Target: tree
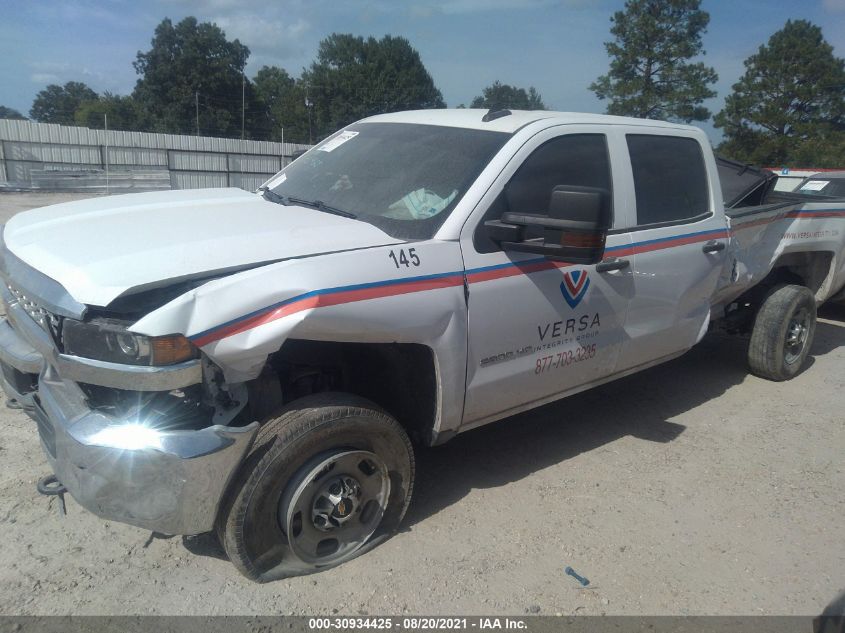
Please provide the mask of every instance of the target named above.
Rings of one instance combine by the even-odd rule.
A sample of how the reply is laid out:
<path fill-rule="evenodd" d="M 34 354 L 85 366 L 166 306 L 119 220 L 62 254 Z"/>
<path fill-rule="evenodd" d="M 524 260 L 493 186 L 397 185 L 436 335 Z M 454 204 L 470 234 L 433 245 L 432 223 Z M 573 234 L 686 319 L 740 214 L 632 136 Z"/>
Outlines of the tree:
<path fill-rule="evenodd" d="M 35 121 L 71 125 L 75 124 L 75 112 L 82 103 L 86 101 L 96 100 L 99 95 L 84 83 L 71 81 L 62 86 L 51 84 L 37 94 L 30 110 L 30 115 Z"/>
<path fill-rule="evenodd" d="M 604 43 L 611 60 L 608 74 L 599 77 L 590 87 L 600 100 L 608 99 L 607 113 L 654 119 L 664 119 L 688 122 L 708 120 L 710 111 L 701 105 L 703 101 L 716 95 L 710 87 L 718 78 L 714 69 L 700 62 L 692 64 L 689 60 L 704 53 L 701 38 L 709 22 L 709 13 L 700 10 L 700 0 L 627 0 L 623 11 L 618 11 L 611 17 L 613 41 Z"/>
<path fill-rule="evenodd" d="M 115 95 L 107 92 L 96 100 L 86 101 L 80 104 L 75 113 L 75 124 L 94 129 L 103 129 L 106 122 L 104 117 L 108 117 L 108 128 L 115 130 L 134 130 L 139 129 L 138 122 L 139 116 L 136 105 L 132 97 Z"/>
<path fill-rule="evenodd" d="M 305 103 L 306 90 L 302 82 L 295 79 L 282 68 L 263 66 L 253 78 L 256 100 L 256 108 L 260 109 L 264 118 L 262 123 L 256 120 L 256 135 L 270 140 L 303 143 L 308 143 L 308 113 Z"/>
<path fill-rule="evenodd" d="M 177 133 L 196 133 L 224 136 L 241 136 L 242 89 L 246 97 L 246 104 L 252 114 L 253 93 L 251 84 L 245 80 L 243 73 L 250 50 L 236 39 L 230 42 L 220 28 L 211 23 L 199 23 L 195 17 L 187 17 L 174 26 L 170 19 L 166 18 L 156 27 L 149 52 L 139 52 L 133 65 L 141 78 L 137 81 L 133 96 L 140 111 L 144 113 L 143 126 L 154 131 Z M 196 124 L 199 109 L 199 131 Z"/>
<path fill-rule="evenodd" d="M 405 38 L 388 35 L 379 40 L 335 33 L 320 42 L 316 59 L 302 77 L 306 92 L 306 97 L 312 104 L 314 138 L 322 137 L 358 119 L 375 114 L 411 109 L 440 108 L 445 106 L 441 95 L 423 64 L 418 53 Z"/>
<path fill-rule="evenodd" d="M 26 117 L 16 110 L 2 105 L 0 105 L 0 119 L 26 119 Z"/>
<path fill-rule="evenodd" d="M 547 109 L 541 97 L 534 87 L 530 87 L 528 91 L 524 89 L 501 83 L 497 80 L 491 85 L 483 89 L 481 96 L 475 97 L 469 106 L 473 108 L 500 109 L 541 110 Z"/>
<path fill-rule="evenodd" d="M 724 129 L 725 140 L 718 150 L 738 160 L 771 165 L 798 163 L 816 167 L 845 165 L 845 61 L 834 56 L 832 46 L 824 40 L 821 28 L 805 20 L 789 20 L 782 29 L 773 34 L 768 41 L 744 62 L 745 72 L 726 99 L 724 109 L 715 117 L 716 126 Z"/>

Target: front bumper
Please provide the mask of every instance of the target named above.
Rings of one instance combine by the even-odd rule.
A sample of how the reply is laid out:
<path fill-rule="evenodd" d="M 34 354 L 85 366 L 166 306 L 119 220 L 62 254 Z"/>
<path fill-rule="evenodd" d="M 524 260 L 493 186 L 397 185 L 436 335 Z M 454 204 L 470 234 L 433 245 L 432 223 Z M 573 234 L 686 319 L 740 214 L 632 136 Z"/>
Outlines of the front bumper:
<path fill-rule="evenodd" d="M 194 534 L 211 530 L 222 498 L 229 482 L 252 444 L 259 424 L 237 427 L 215 425 L 196 430 L 155 431 L 134 420 L 119 419 L 90 407 L 77 381 L 135 390 L 163 391 L 176 389 L 201 381 L 200 361 L 190 361 L 174 368 L 139 368 L 109 363 L 91 365 L 96 362 L 60 354 L 46 333 L 13 301 L 7 304 L 7 319 L 0 318 L 0 362 L 3 370 L 2 387 L 9 397 L 15 399 L 37 423 L 42 446 L 56 476 L 81 506 L 101 517 L 168 534 Z M 137 432 L 126 434 L 127 425 Z"/>

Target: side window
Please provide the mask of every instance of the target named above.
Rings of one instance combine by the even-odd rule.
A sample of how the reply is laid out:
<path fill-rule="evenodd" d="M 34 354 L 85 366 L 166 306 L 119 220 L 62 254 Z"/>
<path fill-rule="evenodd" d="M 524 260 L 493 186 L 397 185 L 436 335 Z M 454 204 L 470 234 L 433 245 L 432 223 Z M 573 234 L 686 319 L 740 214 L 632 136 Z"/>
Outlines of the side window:
<path fill-rule="evenodd" d="M 650 135 L 626 135 L 632 168 L 635 189 L 638 226 L 685 221 L 707 214 L 709 209 L 708 183 L 704 159 L 699 143 L 690 138 Z"/>
<path fill-rule="evenodd" d="M 500 250 L 498 246 L 488 238 L 484 229 L 484 222 L 500 218 L 504 212 L 517 212 L 543 215 L 547 213 L 552 191 L 557 185 L 584 186 L 606 189 L 612 195 L 612 182 L 609 157 L 605 134 L 572 134 L 555 138 L 538 147 L 523 163 L 485 214 L 475 232 L 474 245 L 479 253 L 488 253 Z M 526 237 L 540 237 L 543 231 L 537 228 L 536 233 Z"/>

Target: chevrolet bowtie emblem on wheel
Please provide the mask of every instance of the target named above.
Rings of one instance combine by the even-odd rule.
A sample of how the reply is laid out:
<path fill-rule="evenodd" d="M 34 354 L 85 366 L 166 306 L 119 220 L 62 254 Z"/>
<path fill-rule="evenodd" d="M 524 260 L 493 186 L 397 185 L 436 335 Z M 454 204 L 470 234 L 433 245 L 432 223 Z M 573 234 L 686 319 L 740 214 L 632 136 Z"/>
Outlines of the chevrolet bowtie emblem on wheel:
<path fill-rule="evenodd" d="M 569 305 L 573 309 L 579 304 L 584 297 L 590 284 L 588 273 L 584 270 L 570 271 L 564 272 L 564 278 L 560 285 L 561 290 L 563 297 Z"/>

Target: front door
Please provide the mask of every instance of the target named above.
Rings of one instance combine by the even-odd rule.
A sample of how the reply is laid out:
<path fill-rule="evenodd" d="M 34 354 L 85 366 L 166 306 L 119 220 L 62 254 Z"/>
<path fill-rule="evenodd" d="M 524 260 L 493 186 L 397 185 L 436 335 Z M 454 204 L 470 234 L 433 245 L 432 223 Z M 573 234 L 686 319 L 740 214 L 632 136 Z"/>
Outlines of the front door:
<path fill-rule="evenodd" d="M 567 135 L 557 128 L 543 132 L 517 154 L 465 227 L 461 238 L 468 288 L 468 365 L 464 425 L 475 426 L 581 387 L 613 373 L 624 336 L 624 323 L 633 285 L 631 267 L 599 271 L 595 265 L 571 265 L 532 255 L 504 252 L 485 236 L 484 221 L 498 218 L 507 211 L 545 214 L 553 188 L 558 185 L 600 187 L 612 193 L 611 156 L 606 135 L 566 125 Z M 615 234 L 608 238 L 608 247 L 625 248 L 630 242 L 627 234 Z"/>

